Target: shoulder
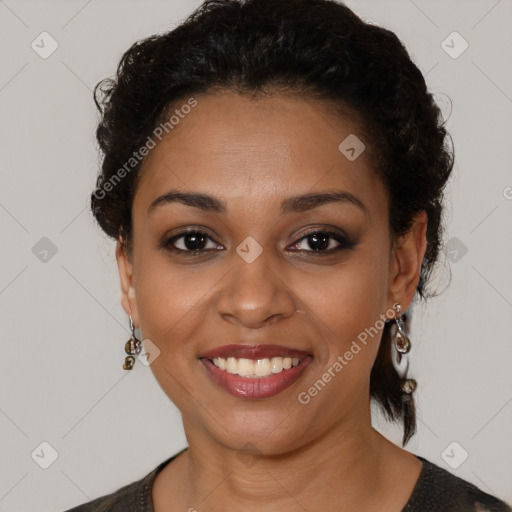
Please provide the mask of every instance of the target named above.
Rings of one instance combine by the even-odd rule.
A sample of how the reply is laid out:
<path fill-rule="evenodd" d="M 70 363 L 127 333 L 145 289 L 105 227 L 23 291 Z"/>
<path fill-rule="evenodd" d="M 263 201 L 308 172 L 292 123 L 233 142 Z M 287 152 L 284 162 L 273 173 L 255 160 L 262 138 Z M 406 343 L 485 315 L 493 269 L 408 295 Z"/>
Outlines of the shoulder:
<path fill-rule="evenodd" d="M 145 477 L 126 485 L 111 493 L 97 498 L 93 500 L 68 510 L 68 512 L 146 512 L 147 500 L 148 482 L 148 478 L 153 474 L 151 473 Z"/>
<path fill-rule="evenodd" d="M 67 510 L 64 512 L 154 512 L 151 492 L 152 486 L 156 476 L 162 469 L 179 455 L 189 448 L 185 447 L 177 453 L 163 461 L 154 469 L 144 477 L 120 488 L 112 493 L 105 495 Z"/>
<path fill-rule="evenodd" d="M 493 496 L 484 492 L 473 484 L 453 474 L 422 457 L 416 456 L 423 462 L 423 467 L 408 503 L 402 512 L 428 512 L 432 511 L 441 512 L 512 512 L 512 508 L 504 502 Z"/>
<path fill-rule="evenodd" d="M 158 468 L 155 469 L 142 478 L 124 486 L 109 494 L 101 496 L 91 501 L 84 503 L 64 512 L 148 512 L 152 511 L 152 506 L 150 494 L 150 489 Z"/>

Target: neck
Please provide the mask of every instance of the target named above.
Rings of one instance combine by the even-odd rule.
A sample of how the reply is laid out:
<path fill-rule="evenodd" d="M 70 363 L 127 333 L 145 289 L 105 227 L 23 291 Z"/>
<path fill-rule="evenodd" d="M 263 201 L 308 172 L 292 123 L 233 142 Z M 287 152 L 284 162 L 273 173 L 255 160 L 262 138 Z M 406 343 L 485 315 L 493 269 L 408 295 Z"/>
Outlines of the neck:
<path fill-rule="evenodd" d="M 181 463 L 174 466 L 174 472 L 167 477 L 166 499 L 155 502 L 155 512 L 174 510 L 167 507 L 173 503 L 177 510 L 208 510 L 212 512 L 231 510 L 238 510 L 246 512 L 288 510 L 328 510 L 336 503 L 336 510 L 356 510 L 361 511 L 382 509 L 383 501 L 387 500 L 391 503 L 405 503 L 419 472 L 411 477 L 409 488 L 405 484 L 403 496 L 396 496 L 396 477 L 398 473 L 391 474 L 391 459 L 397 460 L 397 451 L 404 452 L 386 439 L 372 428 L 368 410 L 367 422 L 341 422 L 312 442 L 281 455 L 262 455 L 254 457 L 219 444 L 184 421 L 189 447 L 180 457 Z"/>

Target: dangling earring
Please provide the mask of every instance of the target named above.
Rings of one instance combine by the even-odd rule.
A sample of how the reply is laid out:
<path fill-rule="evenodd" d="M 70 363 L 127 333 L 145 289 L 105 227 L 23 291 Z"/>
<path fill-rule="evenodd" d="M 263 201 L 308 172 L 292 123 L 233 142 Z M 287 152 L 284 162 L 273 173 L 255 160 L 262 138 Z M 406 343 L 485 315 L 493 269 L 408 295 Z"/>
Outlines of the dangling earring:
<path fill-rule="evenodd" d="M 402 355 L 408 353 L 410 349 L 410 342 L 403 329 L 404 323 L 403 314 L 401 314 L 402 309 L 402 305 L 398 302 L 393 305 L 393 308 L 399 316 L 395 316 L 396 328 L 395 337 L 394 335 L 393 341 L 397 354 L 396 359 L 398 364 L 400 364 L 402 357 Z"/>
<path fill-rule="evenodd" d="M 397 364 L 400 364 L 402 359 L 402 355 L 406 354 L 410 351 L 411 345 L 410 341 L 404 331 L 404 314 L 401 313 L 402 309 L 402 305 L 398 302 L 393 305 L 393 308 L 399 316 L 395 316 L 396 330 L 393 342 L 396 352 L 396 358 Z M 413 393 L 417 386 L 416 380 L 404 378 L 401 385 L 401 390 L 409 396 Z M 407 367 L 404 373 L 406 375 L 409 365 L 407 360 Z"/>
<path fill-rule="evenodd" d="M 129 355 L 125 357 L 125 361 L 123 365 L 123 369 L 127 370 L 131 370 L 135 363 L 135 355 L 137 355 L 141 352 L 142 346 L 142 342 L 136 337 L 135 333 L 135 329 L 131 315 L 129 316 L 130 324 L 130 328 L 132 333 L 131 337 L 125 344 L 125 352 Z"/>

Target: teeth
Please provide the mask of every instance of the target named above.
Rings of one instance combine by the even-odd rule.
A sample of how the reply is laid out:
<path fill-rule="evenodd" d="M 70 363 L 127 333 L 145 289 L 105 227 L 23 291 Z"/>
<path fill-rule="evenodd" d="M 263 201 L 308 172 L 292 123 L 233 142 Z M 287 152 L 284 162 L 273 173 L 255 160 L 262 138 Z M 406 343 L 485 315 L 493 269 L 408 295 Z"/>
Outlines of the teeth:
<path fill-rule="evenodd" d="M 264 358 L 266 359 L 260 359 L 255 361 L 253 365 L 254 369 L 254 374 L 257 376 L 267 376 L 271 374 L 271 364 L 268 358 Z"/>
<path fill-rule="evenodd" d="M 238 359 L 233 357 L 226 358 L 215 358 L 212 360 L 215 366 L 232 374 L 248 377 L 264 377 L 279 373 L 292 367 L 297 366 L 300 362 L 300 358 L 296 357 L 275 357 L 271 359 L 267 358 L 255 360 L 243 358 Z"/>
<path fill-rule="evenodd" d="M 249 359 L 239 359 L 238 362 L 237 373 L 241 376 L 249 376 L 254 374 L 254 361 Z"/>
<path fill-rule="evenodd" d="M 231 357 L 227 359 L 226 363 L 226 367 L 225 369 L 228 373 L 237 374 L 238 368 L 238 363 L 236 359 Z M 214 360 L 214 365 L 215 363 L 215 358 Z"/>
<path fill-rule="evenodd" d="M 275 357 L 270 361 L 272 368 L 272 373 L 280 373 L 283 369 L 283 358 L 279 357 Z"/>

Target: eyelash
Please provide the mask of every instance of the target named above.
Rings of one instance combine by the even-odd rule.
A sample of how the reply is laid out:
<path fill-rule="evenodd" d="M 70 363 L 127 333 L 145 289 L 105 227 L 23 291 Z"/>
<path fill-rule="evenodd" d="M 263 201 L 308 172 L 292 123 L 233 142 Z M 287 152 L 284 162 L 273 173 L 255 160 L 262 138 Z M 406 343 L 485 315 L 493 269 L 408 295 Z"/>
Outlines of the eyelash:
<path fill-rule="evenodd" d="M 292 244 L 293 246 L 298 245 L 304 240 L 313 235 L 318 234 L 327 235 L 329 239 L 334 239 L 341 245 L 337 248 L 325 250 L 308 250 L 300 249 L 293 252 L 300 252 L 311 253 L 318 256 L 323 256 L 335 253 L 344 249 L 351 249 L 355 245 L 346 238 L 338 233 L 327 230 L 317 230 L 319 229 L 305 233 L 302 237 Z M 215 251 L 215 249 L 184 250 L 169 246 L 173 243 L 187 235 L 199 235 L 208 239 L 216 243 L 208 234 L 200 230 L 185 230 L 165 240 L 163 244 L 164 248 L 174 253 L 180 254 L 188 257 L 200 255 L 209 252 Z"/>

